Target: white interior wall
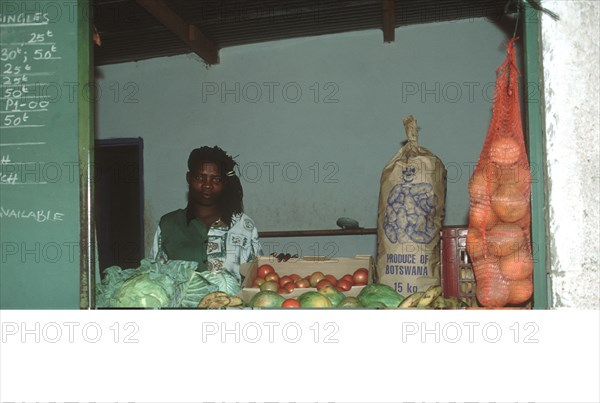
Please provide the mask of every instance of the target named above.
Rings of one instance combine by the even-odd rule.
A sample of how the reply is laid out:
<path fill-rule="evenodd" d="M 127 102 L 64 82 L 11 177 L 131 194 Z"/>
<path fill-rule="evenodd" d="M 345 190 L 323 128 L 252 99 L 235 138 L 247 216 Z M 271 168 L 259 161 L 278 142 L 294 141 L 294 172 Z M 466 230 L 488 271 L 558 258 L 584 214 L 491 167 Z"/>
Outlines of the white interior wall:
<path fill-rule="evenodd" d="M 545 105 L 546 109 L 545 122 L 548 184 L 548 231 L 552 305 L 556 307 L 600 308 L 600 231 L 600 157 L 599 146 L 600 142 L 599 103 L 600 71 L 598 66 L 600 35 L 600 4 L 596 1 L 545 1 L 542 5 L 560 15 L 560 21 L 555 21 L 544 14 L 541 21 L 541 29 Z"/>

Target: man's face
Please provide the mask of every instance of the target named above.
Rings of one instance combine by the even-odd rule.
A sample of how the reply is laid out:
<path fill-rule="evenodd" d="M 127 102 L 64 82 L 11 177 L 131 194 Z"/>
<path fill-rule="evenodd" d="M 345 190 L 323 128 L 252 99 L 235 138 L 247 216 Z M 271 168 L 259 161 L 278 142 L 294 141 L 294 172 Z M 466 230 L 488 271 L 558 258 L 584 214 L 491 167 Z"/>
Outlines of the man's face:
<path fill-rule="evenodd" d="M 223 188 L 223 180 L 219 166 L 213 162 L 200 162 L 195 169 L 187 173 L 186 178 L 189 185 L 189 190 L 192 201 L 196 204 L 203 206 L 213 206 L 218 204 Z"/>

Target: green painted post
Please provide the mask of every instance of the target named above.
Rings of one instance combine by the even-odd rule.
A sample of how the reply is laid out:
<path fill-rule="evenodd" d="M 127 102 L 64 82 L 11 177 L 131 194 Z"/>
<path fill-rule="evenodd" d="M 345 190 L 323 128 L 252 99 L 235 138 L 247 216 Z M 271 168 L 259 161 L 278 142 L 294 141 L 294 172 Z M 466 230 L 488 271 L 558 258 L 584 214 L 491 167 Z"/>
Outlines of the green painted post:
<path fill-rule="evenodd" d="M 546 235 L 548 213 L 545 199 L 546 191 L 546 164 L 543 123 L 544 112 L 542 99 L 543 95 L 543 88 L 541 64 L 540 12 L 531 7 L 527 2 L 523 1 L 521 12 L 522 12 L 525 60 L 524 78 L 526 95 L 526 125 L 525 129 L 533 180 L 531 188 L 531 233 L 534 250 L 534 267 L 533 278 L 534 284 L 533 309 L 546 309 L 550 306 L 549 293 L 550 289 L 547 258 L 548 254 L 548 245 Z"/>
<path fill-rule="evenodd" d="M 91 178 L 93 178 L 93 146 L 94 142 L 91 92 L 86 90 L 93 88 L 91 81 L 93 76 L 91 33 L 91 9 L 89 0 L 79 0 L 77 4 L 78 26 L 78 120 L 79 146 L 80 182 L 80 271 L 80 309 L 89 309 L 95 307 L 95 275 L 94 271 L 95 263 L 95 244 L 93 226 L 93 191 Z"/>

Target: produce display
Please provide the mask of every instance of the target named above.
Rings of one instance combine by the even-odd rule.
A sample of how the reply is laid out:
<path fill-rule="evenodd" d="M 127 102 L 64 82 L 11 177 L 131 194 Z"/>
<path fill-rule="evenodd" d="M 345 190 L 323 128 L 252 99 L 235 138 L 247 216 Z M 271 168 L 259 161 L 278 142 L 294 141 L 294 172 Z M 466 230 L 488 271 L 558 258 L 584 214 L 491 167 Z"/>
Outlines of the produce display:
<path fill-rule="evenodd" d="M 104 277 L 97 287 L 96 303 L 99 308 L 195 308 L 207 294 L 218 291 L 231 295 L 240 292 L 240 286 L 235 276 L 225 271 L 203 272 L 196 272 L 197 262 L 173 260 L 163 262 L 159 260 L 143 259 L 137 268 L 123 269 L 117 266 L 110 266 L 103 271 Z"/>
<path fill-rule="evenodd" d="M 326 286 L 317 291 L 307 291 L 296 298 L 285 298 L 281 295 L 272 291 L 261 291 L 254 296 L 248 305 L 253 308 L 334 308 L 338 309 L 359 308 L 419 308 L 430 309 L 459 308 L 468 307 L 465 303 L 456 297 L 445 297 L 441 295 L 442 288 L 438 285 L 431 286 L 425 291 L 413 293 L 405 298 L 391 287 L 384 284 L 369 284 L 363 288 L 357 297 L 349 296 L 331 286 Z"/>
<path fill-rule="evenodd" d="M 281 276 L 277 273 L 272 265 L 268 264 L 264 264 L 257 268 L 256 278 L 252 281 L 252 287 L 258 288 L 262 291 L 272 291 L 281 294 L 289 294 L 296 289 L 313 287 L 319 290 L 328 286 L 332 287 L 338 291 L 348 291 L 354 286 L 362 286 L 367 285 L 369 277 L 369 271 L 365 268 L 358 268 L 351 274 L 346 274 L 339 278 L 327 273 L 327 275 L 320 271 L 316 271 L 307 276 L 302 277 L 297 274 L 288 274 Z"/>
<path fill-rule="evenodd" d="M 197 263 L 185 261 L 169 261 L 165 262 L 144 259 L 137 268 L 125 269 L 115 266 L 107 268 L 104 272 L 104 278 L 97 288 L 97 305 L 101 308 L 190 308 L 213 309 L 238 308 L 336 308 L 340 309 L 359 308 L 401 308 L 405 307 L 434 308 L 455 307 L 459 306 L 454 300 L 441 297 L 441 286 L 432 286 L 424 292 L 417 292 L 405 298 L 390 286 L 376 283 L 368 284 L 369 272 L 366 268 L 360 268 L 337 277 L 320 271 L 315 271 L 303 277 L 296 274 L 291 274 L 280 276 L 271 265 L 265 264 L 258 268 L 254 284 L 260 284 L 260 290 L 245 302 L 241 298 L 240 287 L 234 276 L 224 271 L 216 271 L 196 272 Z M 285 286 L 304 292 L 292 297 Z M 359 287 L 355 295 L 346 295 L 354 287 Z"/>
<path fill-rule="evenodd" d="M 261 291 L 254 296 L 248 306 L 255 308 L 394 308 L 398 307 L 404 298 L 392 288 L 383 284 L 369 284 L 362 289 L 357 297 L 348 296 L 331 285 L 322 286 L 318 291 L 308 290 L 300 295 L 296 298 L 285 298 L 281 295 L 272 291 Z"/>
<path fill-rule="evenodd" d="M 256 278 L 248 278 L 247 284 L 259 289 L 248 302 L 247 306 L 251 308 L 286 308 L 385 309 L 412 308 L 437 309 L 460 308 L 468 306 L 456 297 L 442 297 L 442 286 L 436 284 L 428 287 L 424 290 L 413 293 L 405 297 L 390 286 L 382 283 L 369 283 L 370 271 L 363 267 L 350 269 L 348 265 L 336 270 L 337 277 L 327 272 L 327 265 L 314 265 L 308 270 L 300 264 L 290 266 L 278 265 L 276 271 L 275 266 L 264 261 L 259 265 L 255 266 L 251 274 Z M 294 286 L 292 294 L 286 291 L 285 286 Z M 303 276 L 294 273 L 288 274 L 295 269 L 303 274 Z M 346 281 L 350 287 L 345 286 Z"/>
<path fill-rule="evenodd" d="M 469 182 L 470 209 L 469 214 L 469 225 L 466 243 L 467 251 L 472 261 L 476 282 L 476 295 L 480 304 L 485 307 L 500 307 L 526 303 L 531 297 L 533 290 L 532 274 L 533 270 L 533 262 L 530 233 L 530 191 L 531 177 L 522 128 L 516 65 L 516 58 L 513 46 L 514 39 L 507 46 L 508 54 L 504 63 L 498 70 L 491 124 L 477 164 Z"/>

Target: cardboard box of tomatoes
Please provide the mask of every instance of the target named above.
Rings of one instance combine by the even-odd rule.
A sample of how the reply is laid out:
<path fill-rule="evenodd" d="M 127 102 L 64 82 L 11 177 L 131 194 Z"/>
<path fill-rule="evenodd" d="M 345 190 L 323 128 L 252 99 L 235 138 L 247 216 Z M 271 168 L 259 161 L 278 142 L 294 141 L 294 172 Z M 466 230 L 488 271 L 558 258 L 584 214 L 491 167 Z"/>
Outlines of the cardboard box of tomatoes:
<path fill-rule="evenodd" d="M 240 271 L 244 278 L 242 285 L 241 297 L 245 302 L 249 302 L 255 294 L 259 292 L 264 283 L 269 282 L 268 289 L 278 292 L 286 298 L 295 298 L 308 291 L 314 291 L 325 285 L 332 285 L 348 296 L 357 296 L 366 285 L 373 282 L 374 268 L 374 258 L 369 255 L 357 255 L 353 257 L 341 257 L 331 258 L 320 256 L 306 256 L 302 258 L 293 258 L 286 261 L 278 261 L 274 256 L 260 256 L 251 262 L 240 265 Z"/>

